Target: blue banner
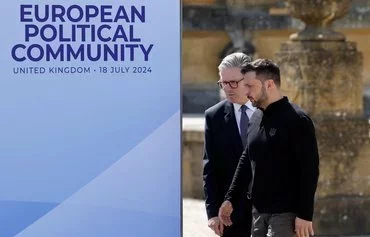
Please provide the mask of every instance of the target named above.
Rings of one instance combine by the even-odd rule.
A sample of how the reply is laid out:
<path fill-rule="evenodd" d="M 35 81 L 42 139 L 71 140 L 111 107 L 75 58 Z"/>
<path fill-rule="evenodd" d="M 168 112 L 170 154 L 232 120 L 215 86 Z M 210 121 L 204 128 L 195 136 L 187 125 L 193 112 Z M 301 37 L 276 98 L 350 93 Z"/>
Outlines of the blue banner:
<path fill-rule="evenodd" d="M 0 100 L 0 237 L 72 237 L 151 236 L 172 237 L 181 235 L 181 217 L 180 98 L 180 2 L 171 0 L 155 1 L 54 1 L 14 1 L 2 2 L 1 26 L 2 36 L 0 47 L 1 57 Z"/>

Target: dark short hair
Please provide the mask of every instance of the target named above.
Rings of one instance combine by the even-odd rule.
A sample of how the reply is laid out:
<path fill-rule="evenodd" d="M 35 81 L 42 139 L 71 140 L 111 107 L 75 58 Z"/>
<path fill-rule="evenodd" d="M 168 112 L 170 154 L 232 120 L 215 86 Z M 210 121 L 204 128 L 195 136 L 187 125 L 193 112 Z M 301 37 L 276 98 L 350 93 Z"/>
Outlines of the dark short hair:
<path fill-rule="evenodd" d="M 277 86 L 280 87 L 280 71 L 279 66 L 269 59 L 257 59 L 249 63 L 241 69 L 241 74 L 245 74 L 252 71 L 256 72 L 256 76 L 263 75 L 268 79 L 272 79 Z"/>

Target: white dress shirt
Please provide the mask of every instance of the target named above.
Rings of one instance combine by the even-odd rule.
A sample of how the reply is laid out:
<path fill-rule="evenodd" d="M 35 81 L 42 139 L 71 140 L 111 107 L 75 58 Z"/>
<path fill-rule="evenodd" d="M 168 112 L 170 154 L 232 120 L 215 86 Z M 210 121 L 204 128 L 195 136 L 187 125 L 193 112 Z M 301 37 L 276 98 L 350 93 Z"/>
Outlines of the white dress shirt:
<path fill-rule="evenodd" d="M 233 103 L 234 107 L 234 112 L 238 128 L 240 134 L 240 127 L 241 109 L 241 105 L 236 103 Z M 250 119 L 256 109 L 256 107 L 253 107 L 251 102 L 248 100 L 249 101 L 245 104 L 247 107 L 247 108 L 246 112 L 249 119 Z"/>

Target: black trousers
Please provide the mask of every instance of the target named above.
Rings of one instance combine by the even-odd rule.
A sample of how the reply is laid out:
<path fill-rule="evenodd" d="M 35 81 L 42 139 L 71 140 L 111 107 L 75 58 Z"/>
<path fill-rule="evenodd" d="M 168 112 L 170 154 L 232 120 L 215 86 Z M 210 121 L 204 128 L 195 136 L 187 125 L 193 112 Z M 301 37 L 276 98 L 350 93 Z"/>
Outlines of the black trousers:
<path fill-rule="evenodd" d="M 249 223 L 244 224 L 246 225 L 235 225 L 227 226 L 224 228 L 224 232 L 222 237 L 251 237 L 251 228 Z"/>
<path fill-rule="evenodd" d="M 233 224 L 230 226 L 225 226 L 224 229 L 224 233 L 222 237 L 251 237 L 252 223 L 252 206 L 250 202 L 250 200 L 245 200 L 241 199 L 240 201 L 235 204 L 234 210 L 231 216 L 231 219 Z"/>

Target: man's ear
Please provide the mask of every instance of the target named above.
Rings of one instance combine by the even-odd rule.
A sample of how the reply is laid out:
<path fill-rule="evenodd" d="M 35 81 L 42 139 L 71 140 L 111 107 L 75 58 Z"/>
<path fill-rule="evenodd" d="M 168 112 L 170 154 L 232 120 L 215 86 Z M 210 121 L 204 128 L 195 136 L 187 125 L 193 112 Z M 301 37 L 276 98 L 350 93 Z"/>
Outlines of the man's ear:
<path fill-rule="evenodd" d="M 266 89 L 270 89 L 275 87 L 275 84 L 273 80 L 270 79 L 265 81 L 266 87 Z"/>

